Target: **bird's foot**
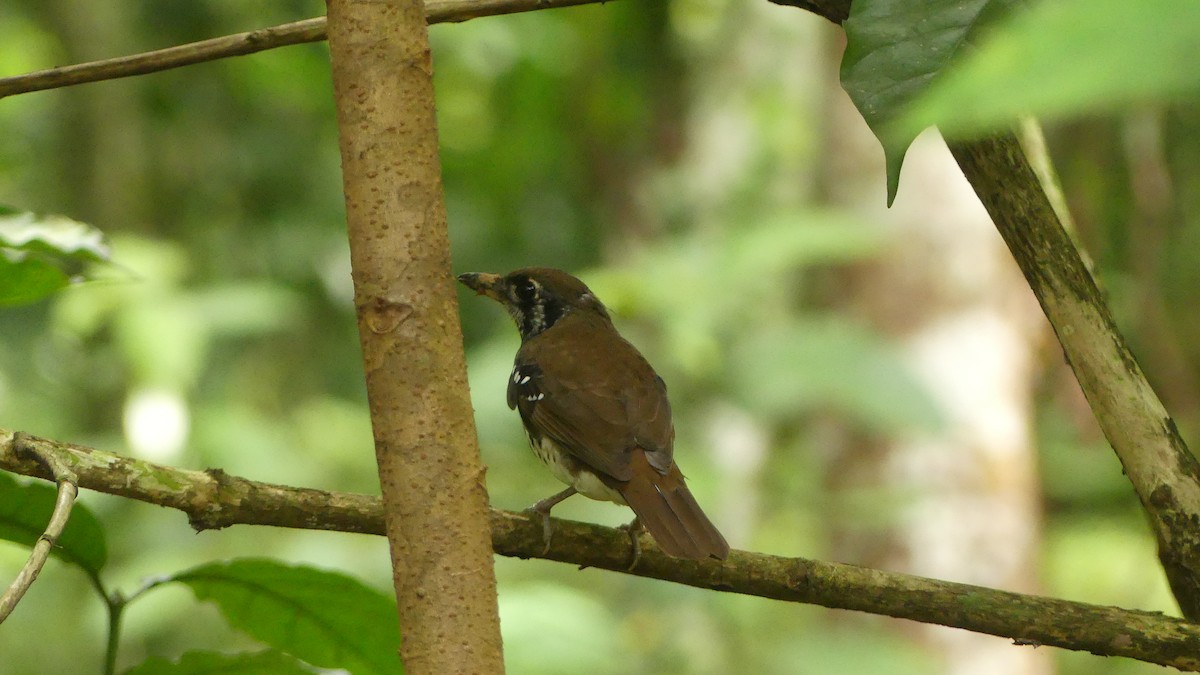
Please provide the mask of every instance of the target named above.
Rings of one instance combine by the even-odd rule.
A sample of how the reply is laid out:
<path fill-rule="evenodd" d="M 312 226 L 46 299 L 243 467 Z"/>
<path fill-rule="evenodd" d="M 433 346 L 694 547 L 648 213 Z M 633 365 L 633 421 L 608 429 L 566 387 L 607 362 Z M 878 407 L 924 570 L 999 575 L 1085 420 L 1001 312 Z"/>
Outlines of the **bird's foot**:
<path fill-rule="evenodd" d="M 630 523 L 619 528 L 625 530 L 631 544 L 631 561 L 625 571 L 633 572 L 640 560 L 641 550 L 640 546 L 639 535 L 644 529 L 639 519 L 636 516 Z"/>
<path fill-rule="evenodd" d="M 544 556 L 550 551 L 551 539 L 553 531 L 548 509 L 539 508 L 540 503 L 525 509 L 524 513 L 537 517 L 541 519 L 543 530 L 543 538 L 544 546 L 540 554 Z"/>
<path fill-rule="evenodd" d="M 550 549 L 553 530 L 550 518 L 550 512 L 553 507 L 565 499 L 577 493 L 573 486 L 540 501 L 524 510 L 528 515 L 540 517 L 542 523 L 544 547 L 539 555 L 545 556 Z"/>

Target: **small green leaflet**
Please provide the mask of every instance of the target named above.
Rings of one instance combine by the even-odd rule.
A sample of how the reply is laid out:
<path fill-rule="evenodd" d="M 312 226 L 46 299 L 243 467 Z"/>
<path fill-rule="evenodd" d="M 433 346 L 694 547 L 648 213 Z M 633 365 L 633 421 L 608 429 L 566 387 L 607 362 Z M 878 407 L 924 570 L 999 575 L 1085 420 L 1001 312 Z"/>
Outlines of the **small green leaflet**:
<path fill-rule="evenodd" d="M 40 215 L 0 204 L 0 306 L 24 304 L 40 300 L 70 284 L 74 280 L 81 277 L 86 264 L 90 262 L 107 261 L 111 255 L 102 232 L 93 226 L 56 215 Z"/>

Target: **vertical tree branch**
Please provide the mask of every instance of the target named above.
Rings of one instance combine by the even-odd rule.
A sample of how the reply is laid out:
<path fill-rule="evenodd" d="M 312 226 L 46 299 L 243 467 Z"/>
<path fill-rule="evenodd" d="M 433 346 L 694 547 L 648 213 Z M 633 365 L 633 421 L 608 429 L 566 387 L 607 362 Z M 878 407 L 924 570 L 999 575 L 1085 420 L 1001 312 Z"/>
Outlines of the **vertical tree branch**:
<path fill-rule="evenodd" d="M 328 28 L 341 149 L 356 306 L 402 633 L 401 655 L 408 673 L 497 673 L 503 670 L 486 495 L 467 384 L 458 309 L 452 278 L 436 128 L 431 61 L 423 4 L 418 0 L 328 0 Z"/>
<path fill-rule="evenodd" d="M 949 145 L 954 156 L 992 218 L 1054 328 L 1059 341 L 1104 434 L 1115 451 L 1148 514 L 1157 538 L 1160 558 L 1177 601 L 1186 617 L 1200 620 L 1200 504 L 1200 465 L 1181 439 L 1175 425 L 1150 386 L 1120 333 L 1084 261 L 1057 217 L 1014 135 L 1007 134 L 993 138 Z"/>

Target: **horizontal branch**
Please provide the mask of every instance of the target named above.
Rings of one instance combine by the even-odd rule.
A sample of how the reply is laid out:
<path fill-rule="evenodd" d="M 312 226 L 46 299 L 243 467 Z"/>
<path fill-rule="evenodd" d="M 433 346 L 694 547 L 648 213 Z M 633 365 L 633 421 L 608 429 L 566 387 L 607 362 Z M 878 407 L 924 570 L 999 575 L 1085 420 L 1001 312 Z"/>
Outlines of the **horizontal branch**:
<path fill-rule="evenodd" d="M 736 551 L 723 563 L 674 560 L 664 555 L 650 540 L 642 539 L 642 554 L 633 574 L 702 588 L 865 612 L 954 627 L 1009 638 L 1019 644 L 1052 646 L 1110 656 L 1121 656 L 1191 671 L 1200 671 L 1200 625 L 1160 614 L 1033 596 L 841 564 Z M 82 487 L 181 510 L 198 531 L 243 524 L 384 534 L 381 501 L 376 497 L 268 484 L 236 477 L 219 470 L 197 471 L 177 469 L 75 445 L 25 436 L 21 442 L 43 454 L 53 454 L 76 474 Z M 625 572 L 632 552 L 624 531 L 554 518 L 555 535 L 550 550 L 544 554 L 541 523 L 522 514 L 493 509 L 491 516 L 493 547 L 498 554 L 523 558 L 538 557 L 581 566 Z M 0 428 L 0 469 L 52 481 L 46 467 L 13 449 L 13 431 Z"/>
<path fill-rule="evenodd" d="M 44 70 L 0 79 L 0 98 L 17 94 L 58 88 L 91 82 L 141 75 L 229 57 L 249 54 L 285 46 L 326 40 L 326 18 L 322 16 L 262 29 L 126 56 Z M 596 3 L 606 0 L 426 0 L 427 23 L 462 22 L 474 18 Z"/>

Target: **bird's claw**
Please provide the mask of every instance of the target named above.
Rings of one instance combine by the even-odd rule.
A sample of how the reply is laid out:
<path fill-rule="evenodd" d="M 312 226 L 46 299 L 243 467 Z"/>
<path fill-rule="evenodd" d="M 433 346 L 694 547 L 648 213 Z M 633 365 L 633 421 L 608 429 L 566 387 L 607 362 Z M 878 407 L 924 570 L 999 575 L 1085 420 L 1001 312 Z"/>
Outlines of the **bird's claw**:
<path fill-rule="evenodd" d="M 524 513 L 541 519 L 543 531 L 543 538 L 544 546 L 540 554 L 544 556 L 550 551 L 553 529 L 549 514 L 549 509 L 542 506 L 542 501 L 524 510 Z"/>
<path fill-rule="evenodd" d="M 635 517 L 631 522 L 619 528 L 625 531 L 630 541 L 632 550 L 630 563 L 625 571 L 632 572 L 635 568 L 640 560 L 641 550 L 640 546 L 639 535 L 643 528 L 639 519 Z"/>
<path fill-rule="evenodd" d="M 552 526 L 549 514 L 553 507 L 565 499 L 577 493 L 573 487 L 569 487 L 564 490 L 547 498 L 541 500 L 525 510 L 525 513 L 538 516 L 542 519 L 544 548 L 539 555 L 544 556 L 550 551 L 552 532 Z"/>

